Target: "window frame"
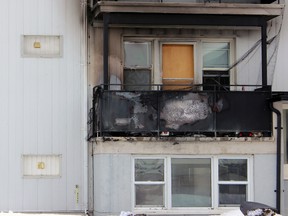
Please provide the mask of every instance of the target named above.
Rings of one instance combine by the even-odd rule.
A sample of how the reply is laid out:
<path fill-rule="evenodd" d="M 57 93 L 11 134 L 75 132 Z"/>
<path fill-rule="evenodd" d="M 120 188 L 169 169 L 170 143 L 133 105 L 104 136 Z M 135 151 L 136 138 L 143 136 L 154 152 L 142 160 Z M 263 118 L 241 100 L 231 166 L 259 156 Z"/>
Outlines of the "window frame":
<path fill-rule="evenodd" d="M 288 165 L 288 104 L 284 104 L 282 105 L 283 121 L 283 133 L 284 147 L 283 152 L 284 150 L 284 165 Z"/>
<path fill-rule="evenodd" d="M 229 68 L 235 60 L 235 40 L 234 38 L 230 38 L 224 39 L 226 38 L 222 39 L 202 39 L 201 42 L 201 66 L 200 64 L 201 70 L 201 82 L 204 86 L 204 72 L 207 71 L 214 72 L 212 71 L 223 72 L 228 72 L 229 80 L 229 85 L 234 85 L 236 84 L 235 80 L 235 67 L 230 69 L 230 71 L 228 71 Z M 206 43 L 228 43 L 229 45 L 229 62 L 228 68 L 205 68 L 204 65 L 204 51 L 203 44 Z M 231 90 L 234 88 L 232 87 L 229 89 Z"/>
<path fill-rule="evenodd" d="M 215 189 L 215 198 L 214 202 L 215 201 L 214 205 L 221 209 L 222 208 L 233 207 L 237 207 L 237 205 L 233 205 L 221 206 L 219 203 L 219 185 L 247 185 L 246 199 L 249 200 L 253 200 L 254 198 L 252 190 L 254 186 L 253 185 L 252 174 L 253 160 L 252 156 L 219 156 L 216 161 L 214 169 L 215 171 L 215 176 L 216 180 L 215 184 L 216 184 L 214 189 Z M 247 180 L 245 181 L 220 181 L 219 178 L 219 160 L 221 160 L 222 159 L 232 159 L 230 160 L 237 159 L 246 159 L 247 161 Z"/>
<path fill-rule="evenodd" d="M 288 104 L 286 103 L 284 104 L 282 104 L 282 110 L 283 116 L 282 114 L 283 122 L 283 137 L 284 145 L 283 147 L 284 155 L 283 174 L 283 176 L 284 180 L 288 180 Z"/>
<path fill-rule="evenodd" d="M 163 49 L 163 45 L 167 45 L 165 44 L 171 45 L 175 44 L 176 45 L 192 45 L 193 47 L 193 56 L 194 72 L 194 78 L 190 80 L 194 81 L 193 82 L 193 84 L 197 84 L 199 82 L 197 82 L 199 75 L 197 68 L 199 67 L 198 64 L 197 58 L 198 49 L 198 45 L 199 41 L 196 39 L 189 40 L 187 39 L 176 40 L 171 38 L 166 38 L 168 39 L 158 41 L 159 46 L 158 50 L 159 54 L 159 73 L 154 75 L 158 77 L 155 79 L 160 81 L 159 82 L 162 86 L 163 82 L 163 64 L 162 60 L 163 54 L 162 55 Z"/>
<path fill-rule="evenodd" d="M 138 38 L 124 37 L 122 41 L 122 62 L 123 60 L 122 67 L 122 71 L 123 89 L 126 90 L 125 87 L 125 70 L 145 70 L 149 70 L 150 72 L 150 84 L 148 85 L 152 86 L 154 82 L 154 78 L 153 80 L 154 75 L 153 71 L 154 65 L 153 67 L 154 59 L 154 41 L 153 39 L 143 38 Z M 128 43 L 150 43 L 151 47 L 150 48 L 151 54 L 150 52 L 150 57 L 151 65 L 148 67 L 142 67 L 144 66 L 138 67 L 126 67 L 125 62 L 125 45 L 126 41 Z M 151 89 L 151 87 L 148 88 Z"/>
<path fill-rule="evenodd" d="M 152 209 L 156 210 L 163 209 L 167 206 L 167 182 L 167 165 L 166 167 L 167 162 L 167 158 L 163 156 L 164 157 L 143 156 L 139 156 L 141 157 L 133 157 L 132 164 L 132 183 L 133 181 L 132 188 L 132 207 L 135 209 Z M 159 181 L 135 181 L 135 163 L 136 159 L 157 159 L 164 160 L 164 180 L 163 182 Z M 162 184 L 164 185 L 163 194 L 164 192 L 163 199 L 163 207 L 159 206 L 149 206 L 151 207 L 145 206 L 141 206 L 141 207 L 136 205 L 136 188 L 135 190 L 136 185 L 160 185 L 158 184 Z"/>
<path fill-rule="evenodd" d="M 160 90 L 156 87 L 159 85 L 162 85 L 162 44 L 174 44 L 193 45 L 194 51 L 194 78 L 193 83 L 197 85 L 203 84 L 203 71 L 207 69 L 203 67 L 203 43 L 208 42 L 225 42 L 229 43 L 230 47 L 229 58 L 230 66 L 235 60 L 235 46 L 236 42 L 234 37 L 224 38 L 219 39 L 217 38 L 201 38 L 197 37 L 193 38 L 173 38 L 169 37 L 165 38 L 161 37 L 152 37 L 123 35 L 122 40 L 122 69 L 121 67 L 122 75 L 122 82 L 124 85 L 124 73 L 125 65 L 124 42 L 133 42 L 137 43 L 150 42 L 151 44 L 151 74 L 150 78 L 151 90 Z M 229 74 L 230 80 L 229 79 L 230 85 L 236 85 L 236 69 L 235 67 L 230 70 Z M 230 90 L 232 90 L 237 87 L 231 87 Z M 214 67 L 213 70 L 217 70 Z M 223 70 L 220 69 L 220 71 L 225 71 Z"/>
<path fill-rule="evenodd" d="M 253 200 L 254 198 L 253 190 L 254 186 L 253 181 L 253 162 L 254 158 L 253 155 L 233 156 L 225 156 L 221 155 L 217 156 L 201 155 L 192 155 L 194 156 L 180 155 L 159 156 L 157 155 L 151 156 L 134 155 L 132 158 L 132 183 L 131 187 L 132 203 L 132 209 L 138 211 L 136 210 L 144 211 L 164 211 L 162 210 L 171 211 L 181 211 L 196 210 L 200 212 L 207 212 L 213 210 L 230 209 L 234 209 L 239 207 L 239 205 L 219 206 L 219 184 L 223 181 L 219 181 L 218 174 L 218 165 L 220 159 L 243 159 L 247 160 L 247 181 L 232 181 L 226 185 L 236 184 L 240 184 L 247 185 L 247 189 L 246 200 Z M 198 159 L 211 159 L 211 206 L 207 207 L 172 207 L 172 162 L 171 164 L 173 158 L 182 159 L 191 159 L 189 158 Z M 136 201 L 135 178 L 135 159 L 164 159 L 164 206 L 162 207 L 147 206 L 143 207 L 136 206 Z M 159 182 L 152 182 L 152 184 L 156 184 Z"/>

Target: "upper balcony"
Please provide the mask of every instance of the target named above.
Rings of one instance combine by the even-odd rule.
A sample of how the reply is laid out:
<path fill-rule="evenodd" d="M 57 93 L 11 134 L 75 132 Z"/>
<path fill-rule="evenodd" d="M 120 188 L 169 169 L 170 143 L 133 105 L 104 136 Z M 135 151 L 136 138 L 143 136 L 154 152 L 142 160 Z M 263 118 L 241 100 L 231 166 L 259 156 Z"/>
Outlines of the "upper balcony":
<path fill-rule="evenodd" d="M 91 2 L 92 19 L 101 19 L 103 14 L 108 13 L 121 13 L 119 14 L 127 13 L 134 14 L 136 13 L 141 14 L 178 14 L 201 15 L 231 15 L 235 16 L 239 15 L 244 16 L 264 16 L 266 20 L 268 20 L 281 15 L 283 7 L 282 0 L 113 0 L 105 0 L 99 1 L 95 0 Z M 156 25 L 158 20 L 154 20 Z"/>
<path fill-rule="evenodd" d="M 155 90 L 143 91 L 111 90 L 102 86 L 94 87 L 93 102 L 93 108 L 91 109 L 89 127 L 90 125 L 89 138 L 110 136 L 133 137 L 145 137 L 178 136 L 191 137 L 195 136 L 218 137 L 229 136 L 227 137 L 248 136 L 270 136 L 272 129 L 272 113 L 269 106 L 269 99 L 271 99 L 271 92 L 269 88 L 259 88 L 262 86 L 224 86 L 212 88 L 203 91 L 203 86 L 194 86 L 180 90 L 161 90 L 163 86 L 153 86 Z"/>

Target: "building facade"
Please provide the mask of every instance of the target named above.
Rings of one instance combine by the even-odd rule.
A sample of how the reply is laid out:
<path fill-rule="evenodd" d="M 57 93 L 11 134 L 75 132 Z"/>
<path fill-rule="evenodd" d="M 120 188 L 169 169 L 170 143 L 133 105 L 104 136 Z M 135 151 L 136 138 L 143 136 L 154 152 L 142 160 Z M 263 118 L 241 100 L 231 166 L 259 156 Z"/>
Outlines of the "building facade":
<path fill-rule="evenodd" d="M 278 58 L 284 58 L 283 39 L 279 36 L 284 33 L 285 12 L 284 2 L 276 1 L 157 1 L 138 1 L 92 1 L 89 23 L 88 53 L 89 57 L 88 75 L 89 85 L 93 87 L 89 129 L 89 141 L 93 146 L 91 163 L 93 167 L 93 184 L 94 215 L 116 215 L 123 210 L 154 215 L 215 215 L 238 207 L 243 201 L 253 201 L 267 204 L 287 213 L 284 203 L 288 201 L 285 193 L 287 169 L 284 165 L 287 155 L 287 148 L 285 130 L 280 129 L 285 125 L 285 79 L 278 77 L 284 72 Z"/>
<path fill-rule="evenodd" d="M 288 114 L 287 59 L 288 14 L 285 1 L 255 0 L 146 0 L 107 1 L 87 0 L 3 0 L 0 8 L 2 24 L 0 59 L 0 100 L 0 171 L 0 211 L 29 212 L 70 212 L 93 214 L 97 216 L 119 215 L 122 210 L 151 215 L 217 215 L 236 208 L 244 201 L 253 201 L 263 203 L 278 209 L 283 215 L 287 215 L 288 187 L 287 119 Z"/>

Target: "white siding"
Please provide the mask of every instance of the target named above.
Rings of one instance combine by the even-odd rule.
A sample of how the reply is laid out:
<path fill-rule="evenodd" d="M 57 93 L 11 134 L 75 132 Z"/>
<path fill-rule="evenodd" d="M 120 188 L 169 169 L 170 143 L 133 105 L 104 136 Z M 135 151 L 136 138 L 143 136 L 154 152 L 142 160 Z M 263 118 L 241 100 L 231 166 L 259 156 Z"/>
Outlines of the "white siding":
<path fill-rule="evenodd" d="M 287 71 L 288 69 L 288 63 L 287 59 L 288 53 L 288 39 L 287 41 L 288 35 L 288 11 L 287 4 L 286 6 L 283 13 L 283 20 L 282 27 L 280 35 L 279 47 L 278 52 L 276 65 L 274 78 L 273 83 L 273 90 L 278 91 L 288 91 L 288 87 L 287 83 L 288 75 Z"/>
<path fill-rule="evenodd" d="M 0 211 L 71 211 L 84 209 L 84 198 L 83 194 L 84 186 L 82 174 L 84 167 L 83 141 L 81 128 L 82 118 L 81 112 L 83 88 L 81 81 L 80 52 L 80 36 L 81 32 L 80 17 L 81 7 L 80 0 L 2 0 L 0 10 L 1 27 L 0 42 L 0 57 L 1 61 L 0 68 L 0 154 L 1 161 L 0 166 L 1 175 L 0 182 Z M 21 58 L 21 35 L 63 35 L 63 57 L 57 58 Z M 62 155 L 61 178 L 49 179 L 26 179 L 22 177 L 22 162 L 21 158 L 23 154 L 40 155 Z M 76 201 L 75 188 L 79 184 L 80 199 L 78 204 Z"/>

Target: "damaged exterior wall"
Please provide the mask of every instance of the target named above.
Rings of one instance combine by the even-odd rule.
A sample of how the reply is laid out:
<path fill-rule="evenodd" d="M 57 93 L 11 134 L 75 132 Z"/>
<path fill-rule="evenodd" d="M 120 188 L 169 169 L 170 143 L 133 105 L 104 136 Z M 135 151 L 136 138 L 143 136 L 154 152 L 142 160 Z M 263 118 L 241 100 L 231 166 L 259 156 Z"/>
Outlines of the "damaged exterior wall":
<path fill-rule="evenodd" d="M 201 156 L 214 157 L 236 157 L 247 156 L 252 158 L 253 166 L 252 199 L 275 207 L 275 182 L 276 150 L 274 138 L 259 138 L 253 139 L 222 138 L 218 140 L 214 138 L 182 138 L 169 139 L 163 138 L 117 138 L 98 138 L 93 141 L 93 163 L 95 176 L 94 181 L 94 212 L 96 216 L 117 215 L 121 211 L 136 211 L 133 206 L 133 160 L 135 156 L 148 156 L 152 157 L 165 156 L 182 156 L 197 157 Z M 109 28 L 109 76 L 110 84 L 123 84 L 123 39 L 128 38 L 134 40 L 141 39 L 156 40 L 153 44 L 155 52 L 152 58 L 154 60 L 153 73 L 161 73 L 159 47 L 159 42 L 193 42 L 196 47 L 196 53 L 201 50 L 200 42 L 207 40 L 227 39 L 233 41 L 232 64 L 243 57 L 249 49 L 254 46 L 261 37 L 260 29 L 226 28 L 222 29 L 180 28 L 127 28 L 117 27 Z M 247 57 L 231 70 L 232 84 L 249 85 L 261 84 L 261 49 L 258 45 Z M 89 47 L 90 55 L 89 84 L 91 88 L 103 83 L 103 50 L 102 43 L 103 35 L 101 24 L 96 23 L 89 29 L 90 33 Z M 195 56 L 195 84 L 202 84 L 202 57 L 201 53 Z M 278 34 L 281 18 L 272 21 L 269 25 L 268 38 L 271 38 Z M 158 214 L 172 213 L 179 214 L 189 214 L 192 210 L 168 210 L 150 210 L 151 213 Z M 194 209 L 192 214 L 203 213 L 211 213 L 216 214 L 226 210 L 220 209 L 204 211 Z M 120 126 L 128 123 L 129 119 L 115 119 L 116 125 Z M 275 46 L 267 53 L 273 58 L 277 58 L 273 54 L 277 46 L 276 42 L 270 46 Z M 273 65 L 267 72 L 273 75 L 275 62 L 271 61 Z M 273 170 L 273 175 L 267 175 L 265 169 Z M 153 76 L 155 84 L 161 82 L 158 78 Z M 273 81 L 269 77 L 268 84 Z M 169 113 L 166 117 L 170 119 Z M 144 212 L 138 209 L 139 213 Z M 179 127 L 174 125 L 170 127 Z"/>
<path fill-rule="evenodd" d="M 109 78 L 110 84 L 123 84 L 123 75 L 122 73 L 124 65 L 123 58 L 124 53 L 122 43 L 125 38 L 129 40 L 142 40 L 146 39 L 151 40 L 155 39 L 154 48 L 162 42 L 180 42 L 185 43 L 195 42 L 198 54 L 195 57 L 196 70 L 195 71 L 195 80 L 194 84 L 202 84 L 202 59 L 200 43 L 204 41 L 223 41 L 232 40 L 233 44 L 231 48 L 232 54 L 232 62 L 229 64 L 232 65 L 242 58 L 246 53 L 250 49 L 254 46 L 261 37 L 260 29 L 255 28 L 248 30 L 236 28 L 212 29 L 186 28 L 177 28 L 171 29 L 163 28 L 126 28 L 116 27 L 109 29 Z M 92 88 L 97 85 L 103 84 L 103 46 L 102 42 L 103 36 L 103 30 L 100 23 L 94 23 L 95 27 L 89 27 L 89 80 L 89 84 L 92 93 Z M 261 84 L 261 52 L 260 43 L 244 60 L 231 69 L 231 84 L 246 85 L 252 85 Z M 275 52 L 278 44 L 276 39 L 274 42 L 268 45 L 268 58 L 272 59 L 268 69 L 268 84 L 272 84 L 275 65 L 275 59 L 277 56 Z M 282 17 L 269 21 L 267 33 L 268 33 L 268 40 L 277 35 L 282 21 Z M 161 73 L 160 65 L 155 64 L 153 67 L 153 74 Z M 160 53 L 154 53 L 153 59 L 155 63 L 160 64 L 159 60 L 156 62 L 155 58 L 160 58 Z M 160 82 L 157 77 L 153 77 L 155 84 Z"/>

